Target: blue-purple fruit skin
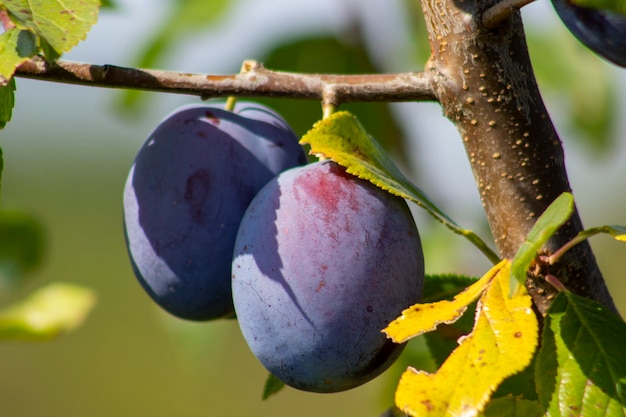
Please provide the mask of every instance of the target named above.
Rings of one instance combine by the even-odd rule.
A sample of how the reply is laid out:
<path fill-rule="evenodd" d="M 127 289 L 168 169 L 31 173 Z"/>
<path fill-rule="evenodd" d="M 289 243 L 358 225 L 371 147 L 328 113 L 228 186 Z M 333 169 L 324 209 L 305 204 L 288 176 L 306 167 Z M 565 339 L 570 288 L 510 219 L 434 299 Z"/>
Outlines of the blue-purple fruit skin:
<path fill-rule="evenodd" d="M 178 317 L 191 320 L 209 320 L 234 315 L 231 290 L 231 265 L 233 248 L 239 223 L 250 201 L 267 182 L 286 169 L 306 163 L 306 156 L 292 130 L 282 118 L 263 106 L 252 103 L 238 102 L 233 112 L 224 110 L 222 104 L 207 104 L 186 106 L 173 112 L 160 123 L 138 152 L 124 187 L 124 222 L 127 246 L 135 275 L 148 294 L 165 310 Z"/>
<path fill-rule="evenodd" d="M 424 264 L 420 238 L 411 214 L 405 201 L 347 173 L 333 161 L 323 161 L 286 171 L 266 185 L 251 203 L 241 223 L 236 242 L 233 261 L 233 298 L 240 328 L 252 352 L 269 371 L 288 385 L 301 390 L 317 392 L 337 392 L 356 387 L 374 378 L 390 366 L 405 346 L 391 342 L 381 331 L 406 308 L 420 301 L 424 276 Z"/>
<path fill-rule="evenodd" d="M 569 30 L 584 44 L 599 55 L 619 66 L 626 67 L 626 16 L 618 13 L 606 10 L 598 10 L 579 6 L 568 0 L 551 0 L 558 15 Z"/>

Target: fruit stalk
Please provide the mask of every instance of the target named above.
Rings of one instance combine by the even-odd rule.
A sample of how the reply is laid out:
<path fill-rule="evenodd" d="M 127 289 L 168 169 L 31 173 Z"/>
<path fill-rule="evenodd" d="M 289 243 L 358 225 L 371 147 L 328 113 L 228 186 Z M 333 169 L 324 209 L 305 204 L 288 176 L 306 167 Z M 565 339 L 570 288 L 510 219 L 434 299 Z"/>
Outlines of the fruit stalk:
<path fill-rule="evenodd" d="M 446 115 L 457 127 L 462 138 L 488 220 L 498 249 L 502 258 L 512 258 L 525 239 L 536 220 L 552 201 L 562 193 L 571 191 L 564 162 L 562 145 L 545 107 L 532 70 L 519 11 L 515 11 L 496 28 L 488 29 L 482 26 L 483 11 L 494 5 L 494 1 L 469 0 L 462 3 L 447 1 L 423 0 L 422 4 L 428 31 L 432 54 L 426 69 L 434 83 L 433 87 Z M 612 309 L 616 309 L 589 245 L 585 242 L 568 252 L 559 264 L 552 267 L 550 273 L 558 277 L 567 288 L 580 295 L 594 299 Z M 544 248 L 547 253 L 555 251 L 583 230 L 579 214 L 575 211 L 571 218 L 553 237 Z M 543 313 L 550 306 L 555 290 L 539 277 L 529 276 L 527 286 L 539 311 Z"/>

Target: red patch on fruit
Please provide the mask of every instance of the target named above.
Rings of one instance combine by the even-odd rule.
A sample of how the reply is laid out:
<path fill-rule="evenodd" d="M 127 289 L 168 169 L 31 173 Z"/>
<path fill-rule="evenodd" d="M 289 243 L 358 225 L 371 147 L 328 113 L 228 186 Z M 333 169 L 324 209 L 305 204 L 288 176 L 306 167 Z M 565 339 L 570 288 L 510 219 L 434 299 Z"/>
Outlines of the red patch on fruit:
<path fill-rule="evenodd" d="M 345 169 L 335 163 L 330 163 L 328 173 L 321 170 L 312 170 L 304 175 L 299 175 L 295 181 L 296 187 L 307 195 L 312 197 L 321 207 L 324 211 L 333 213 L 337 211 L 340 201 L 348 198 L 351 209 L 356 209 L 353 199 L 353 194 L 350 189 L 354 186 L 354 177 L 346 172 Z"/>

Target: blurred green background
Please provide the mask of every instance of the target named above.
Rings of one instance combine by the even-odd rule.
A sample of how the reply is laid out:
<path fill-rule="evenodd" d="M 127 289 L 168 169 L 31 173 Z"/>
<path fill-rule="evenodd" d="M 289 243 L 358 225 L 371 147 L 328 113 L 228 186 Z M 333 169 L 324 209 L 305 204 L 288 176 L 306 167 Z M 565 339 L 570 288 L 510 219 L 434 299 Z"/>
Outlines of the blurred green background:
<path fill-rule="evenodd" d="M 297 416 L 344 415 L 377 416 L 392 404 L 393 386 L 406 361 L 420 361 L 420 341 L 413 342 L 400 364 L 376 380 L 350 392 L 320 395 L 287 389 L 267 401 L 260 401 L 266 373 L 248 350 L 234 321 L 190 323 L 172 318 L 155 306 L 135 281 L 125 251 L 121 216 L 123 183 L 136 152 L 157 123 L 175 107 L 198 99 L 161 94 L 135 94 L 19 79 L 14 118 L 0 134 L 5 161 L 1 207 L 35 214 L 45 228 L 46 244 L 44 264 L 21 285 L 0 295 L 2 305 L 21 299 L 40 285 L 57 280 L 78 283 L 95 289 L 99 302 L 83 326 L 74 333 L 46 343 L 13 342 L 0 344 L 0 415 L 13 417 L 132 416 Z M 68 60 L 213 73 L 236 73 L 243 59 L 256 58 L 271 68 L 311 72 L 359 72 L 420 70 L 428 51 L 415 1 L 371 2 L 348 1 L 225 0 L 213 2 L 210 12 L 202 0 L 116 1 L 116 8 L 102 13 L 96 27 L 79 47 L 66 56 Z M 561 27 L 548 3 L 538 2 L 524 10 L 533 61 L 549 109 L 566 145 L 566 161 L 581 215 L 587 225 L 626 224 L 624 188 L 626 181 L 625 75 L 585 50 Z M 435 104 L 405 103 L 392 105 L 364 104 L 349 107 L 359 115 L 367 129 L 388 148 L 407 172 L 461 224 L 489 236 L 473 180 L 457 133 Z M 425 246 L 427 272 L 482 274 L 490 264 L 475 249 L 417 210 L 416 216 Z M 626 247 L 601 236 L 591 241 L 620 310 L 626 314 L 626 289 L 619 259 L 626 254 Z M 321 114 L 318 103 L 275 100 L 267 102 L 280 111 L 301 135 Z"/>

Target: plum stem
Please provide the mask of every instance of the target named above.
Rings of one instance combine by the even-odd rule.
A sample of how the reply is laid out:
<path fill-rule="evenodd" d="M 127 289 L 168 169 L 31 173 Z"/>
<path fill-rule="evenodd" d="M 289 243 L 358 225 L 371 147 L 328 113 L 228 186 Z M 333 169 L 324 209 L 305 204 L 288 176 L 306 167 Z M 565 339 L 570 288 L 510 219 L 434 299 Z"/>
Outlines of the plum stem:
<path fill-rule="evenodd" d="M 225 110 L 230 112 L 234 111 L 235 105 L 236 105 L 237 97 L 235 96 L 229 96 L 226 101 L 224 107 Z"/>
<path fill-rule="evenodd" d="M 325 119 L 327 118 L 335 112 L 337 108 L 338 107 L 331 103 L 323 103 L 322 105 L 323 115 L 323 119 Z"/>

